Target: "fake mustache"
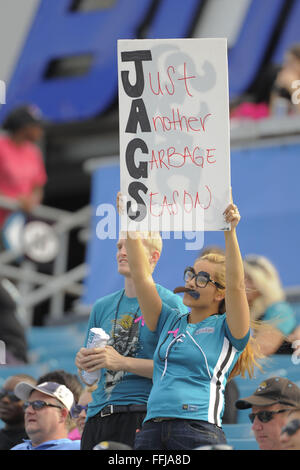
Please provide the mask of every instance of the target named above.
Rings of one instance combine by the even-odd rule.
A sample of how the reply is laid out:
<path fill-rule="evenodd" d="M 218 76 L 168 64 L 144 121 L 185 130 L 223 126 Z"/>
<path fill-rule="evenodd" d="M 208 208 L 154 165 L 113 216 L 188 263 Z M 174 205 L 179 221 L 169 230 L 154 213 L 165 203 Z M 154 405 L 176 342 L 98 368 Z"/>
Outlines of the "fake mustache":
<path fill-rule="evenodd" d="M 187 293 L 194 298 L 197 299 L 200 297 L 200 293 L 192 289 L 186 287 L 180 286 L 178 287 L 177 287 L 172 291 L 175 293 L 180 293 L 185 292 Z"/>

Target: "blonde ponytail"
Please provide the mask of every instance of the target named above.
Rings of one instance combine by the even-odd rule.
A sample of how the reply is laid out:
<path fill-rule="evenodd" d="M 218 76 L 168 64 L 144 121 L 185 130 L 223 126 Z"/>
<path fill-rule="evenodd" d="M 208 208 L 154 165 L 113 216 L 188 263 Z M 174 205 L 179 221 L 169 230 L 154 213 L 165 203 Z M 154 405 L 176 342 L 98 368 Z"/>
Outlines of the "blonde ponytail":
<path fill-rule="evenodd" d="M 247 372 L 250 378 L 252 378 L 254 374 L 254 370 L 255 366 L 262 370 L 262 367 L 258 361 L 265 357 L 262 353 L 258 344 L 254 337 L 250 335 L 249 341 L 230 374 L 229 379 L 230 380 L 234 377 L 240 375 L 245 378 Z M 215 273 L 215 280 L 226 288 L 225 254 L 220 251 L 216 252 L 210 251 L 201 256 L 198 260 L 201 259 L 206 260 L 219 266 Z M 258 321 L 250 321 L 250 328 L 255 332 L 264 326 Z M 219 309 L 219 314 L 225 313 L 225 303 L 224 299 L 220 302 Z"/>

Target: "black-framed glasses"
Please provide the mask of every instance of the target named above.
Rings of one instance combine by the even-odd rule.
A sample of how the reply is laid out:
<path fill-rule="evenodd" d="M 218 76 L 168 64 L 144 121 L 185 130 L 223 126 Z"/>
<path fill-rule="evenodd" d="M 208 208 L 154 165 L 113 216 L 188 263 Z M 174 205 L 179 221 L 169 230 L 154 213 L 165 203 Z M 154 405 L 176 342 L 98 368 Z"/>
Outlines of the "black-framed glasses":
<path fill-rule="evenodd" d="M 6 397 L 8 397 L 11 402 L 16 402 L 20 401 L 20 398 L 19 398 L 15 395 L 13 391 L 11 391 L 7 390 L 3 388 L 1 389 L 0 390 L 0 400 Z"/>
<path fill-rule="evenodd" d="M 300 419 L 295 419 L 291 421 L 283 428 L 282 427 L 281 434 L 286 433 L 290 436 L 294 435 L 300 428 Z"/>
<path fill-rule="evenodd" d="M 88 404 L 86 405 L 82 405 L 76 404 L 72 407 L 71 412 L 71 414 L 72 418 L 78 418 L 83 409 L 86 413 L 88 408 Z"/>
<path fill-rule="evenodd" d="M 40 410 L 46 407 L 51 407 L 56 408 L 63 409 L 63 407 L 58 405 L 51 404 L 41 400 L 37 400 L 33 401 L 26 401 L 23 405 L 23 409 L 25 410 L 30 406 L 36 411 Z"/>
<path fill-rule="evenodd" d="M 202 271 L 196 273 L 193 267 L 187 267 L 184 272 L 184 281 L 186 282 L 190 281 L 195 278 L 195 282 L 197 287 L 201 288 L 205 288 L 209 282 L 216 286 L 216 287 L 220 289 L 224 289 L 224 286 L 217 282 L 212 280 L 209 273 Z"/>
<path fill-rule="evenodd" d="M 251 423 L 253 423 L 255 419 L 255 417 L 258 417 L 259 421 L 263 422 L 261 423 L 266 423 L 272 420 L 274 416 L 274 415 L 289 411 L 288 409 L 283 409 L 281 410 L 274 411 L 270 411 L 264 410 L 266 411 L 260 411 L 256 413 L 250 413 L 249 416 Z"/>

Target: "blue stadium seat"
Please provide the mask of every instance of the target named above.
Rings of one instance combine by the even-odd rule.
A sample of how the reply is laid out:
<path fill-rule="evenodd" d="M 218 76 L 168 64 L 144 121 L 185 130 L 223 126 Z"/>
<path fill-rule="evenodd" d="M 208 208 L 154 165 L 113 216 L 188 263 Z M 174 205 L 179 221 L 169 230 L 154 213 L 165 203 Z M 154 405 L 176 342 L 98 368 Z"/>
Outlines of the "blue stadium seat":
<path fill-rule="evenodd" d="M 229 51 L 228 57 L 229 69 L 229 89 L 231 98 L 237 97 L 245 93 L 256 77 L 258 71 L 263 62 L 266 51 L 270 43 L 282 10 L 284 6 L 285 0 L 252 0 L 243 25 L 237 38 L 236 43 Z"/>
<path fill-rule="evenodd" d="M 40 376 L 46 373 L 51 369 L 49 363 L 45 362 L 46 363 L 26 364 L 18 366 L 0 365 L 0 386 L 2 386 L 4 382 L 8 377 L 19 374 L 26 374 L 31 376 L 36 379 Z"/>
<path fill-rule="evenodd" d="M 255 439 L 247 439 L 231 438 L 233 439 L 228 439 L 227 443 L 234 449 L 232 450 L 259 450 L 258 444 L 257 443 Z"/>
<path fill-rule="evenodd" d="M 298 365 L 293 363 L 291 355 L 273 354 L 275 355 L 270 356 L 265 359 L 260 361 L 262 367 L 262 371 L 256 367 L 254 373 L 254 377 L 251 379 L 247 378 L 243 378 L 239 376 L 235 378 L 235 380 L 238 386 L 240 391 L 248 390 L 251 386 L 253 391 L 260 383 L 262 381 L 269 377 L 276 376 L 286 377 L 293 381 L 291 377 L 296 378 L 300 381 L 299 369 Z"/>
<path fill-rule="evenodd" d="M 245 409 L 247 410 L 238 410 L 237 417 L 237 424 L 248 424 L 250 423 L 249 416 L 248 416 L 251 411 L 252 410 Z M 251 394 L 247 394 L 248 397 Z"/>
<path fill-rule="evenodd" d="M 152 4 L 152 0 L 130 0 L 130 9 L 127 0 L 120 0 L 113 3 L 111 7 L 87 12 L 70 10 L 72 0 L 61 0 L 57 2 L 50 0 L 43 0 L 40 5 L 20 57 L 9 84 L 6 99 L 7 105 L 2 107 L 0 118 L 2 119 L 10 109 L 23 102 L 33 103 L 40 107 L 46 117 L 50 120 L 57 122 L 66 122 L 91 118 L 107 109 L 115 101 L 117 94 L 117 39 L 123 38 L 130 39 L 135 38 L 139 27 L 144 20 Z M 68 76 L 68 70 L 60 76 L 50 72 L 60 60 L 75 57 L 85 56 L 88 64 L 86 70 L 77 76 Z"/>
<path fill-rule="evenodd" d="M 53 358 L 48 362 L 49 370 L 50 371 L 57 370 L 57 369 L 61 370 L 61 369 L 69 373 L 78 375 L 78 370 L 76 366 L 74 361 L 74 357 L 70 357 L 64 356 L 62 355 L 61 357 Z"/>
<path fill-rule="evenodd" d="M 78 327 L 75 323 L 74 325 L 61 326 L 54 326 L 32 327 L 28 330 L 27 334 L 29 350 L 29 360 L 33 363 L 52 363 L 53 361 L 57 364 L 65 360 L 74 363 L 75 357 L 79 349 L 84 345 L 85 335 L 85 331 L 82 326 Z M 59 369 L 64 368 L 60 366 Z"/>
<path fill-rule="evenodd" d="M 203 0 L 185 0 L 183 3 L 182 0 L 160 0 L 157 10 L 146 32 L 145 37 L 148 38 L 183 38 L 187 37 L 199 10 L 203 4 Z"/>
<path fill-rule="evenodd" d="M 74 361 L 77 353 L 79 349 L 84 345 L 82 341 L 79 345 L 73 344 L 64 344 L 54 345 L 36 348 L 31 349 L 29 355 L 30 353 L 30 358 L 31 362 L 47 362 L 53 359 L 68 358 L 72 359 Z"/>
<path fill-rule="evenodd" d="M 248 419 L 248 423 L 236 424 L 231 424 L 223 425 L 222 427 L 226 437 L 228 444 L 233 447 L 233 450 L 257 450 L 259 449 L 252 430 L 250 421 Z"/>
<path fill-rule="evenodd" d="M 67 326 L 54 326 L 32 327 L 28 329 L 27 334 L 27 338 L 29 349 L 31 350 L 39 348 L 55 347 L 59 347 L 62 345 L 67 345 L 68 348 L 71 345 L 80 347 L 82 344 L 85 336 L 85 332 L 79 332 L 75 325 L 69 325 Z"/>

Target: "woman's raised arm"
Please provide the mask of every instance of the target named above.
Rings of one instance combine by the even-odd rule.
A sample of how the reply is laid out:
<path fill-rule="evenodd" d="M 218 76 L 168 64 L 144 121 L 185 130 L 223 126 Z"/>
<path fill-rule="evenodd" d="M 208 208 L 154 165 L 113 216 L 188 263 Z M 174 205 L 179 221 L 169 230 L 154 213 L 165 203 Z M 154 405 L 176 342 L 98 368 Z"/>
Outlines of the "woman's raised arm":
<path fill-rule="evenodd" d="M 231 230 L 224 232 L 225 237 L 226 277 L 226 290 L 225 299 L 227 323 L 231 333 L 235 338 L 240 339 L 244 337 L 248 333 L 250 326 L 250 313 L 246 294 L 244 278 L 244 271 L 243 264 L 236 233 L 236 227 L 240 220 L 240 215 L 237 206 L 232 203 L 226 208 L 224 214 L 225 218 L 228 223 L 231 223 Z"/>

